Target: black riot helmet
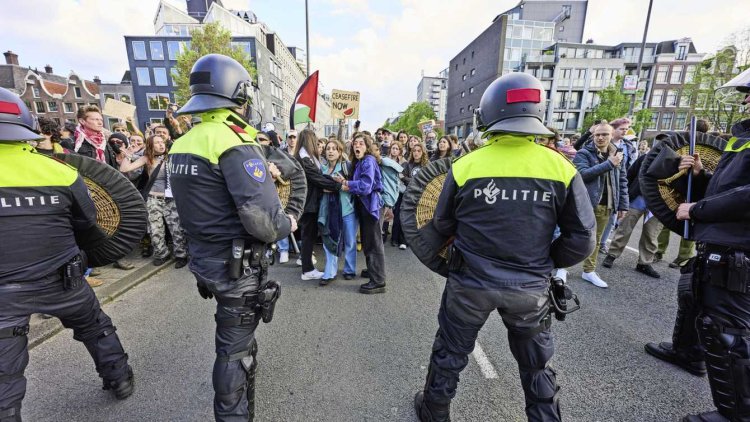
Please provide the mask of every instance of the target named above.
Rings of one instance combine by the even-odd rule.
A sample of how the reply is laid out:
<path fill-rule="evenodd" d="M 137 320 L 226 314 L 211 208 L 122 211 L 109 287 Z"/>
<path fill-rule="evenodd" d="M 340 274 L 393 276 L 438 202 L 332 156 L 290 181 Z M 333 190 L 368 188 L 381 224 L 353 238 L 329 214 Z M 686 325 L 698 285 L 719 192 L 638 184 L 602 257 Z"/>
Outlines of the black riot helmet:
<path fill-rule="evenodd" d="M 44 137 L 39 134 L 34 132 L 35 127 L 38 125 L 35 118 L 31 113 L 24 102 L 16 95 L 10 91 L 4 88 L 0 88 L 0 141 L 21 141 L 41 139 Z"/>
<path fill-rule="evenodd" d="M 244 106 L 251 99 L 252 88 L 252 78 L 246 69 L 237 61 L 227 56 L 219 54 L 208 54 L 198 59 L 192 67 L 189 79 L 191 96 L 187 103 L 178 110 L 177 114 L 189 114 L 224 108 L 235 108 Z"/>
<path fill-rule="evenodd" d="M 510 133 L 534 135 L 549 137 L 554 135 L 542 123 L 544 112 L 545 97 L 542 83 L 534 77 L 525 73 L 509 73 L 492 82 L 482 95 L 479 107 L 476 111 L 478 119 L 477 127 L 480 131 L 488 133 Z"/>

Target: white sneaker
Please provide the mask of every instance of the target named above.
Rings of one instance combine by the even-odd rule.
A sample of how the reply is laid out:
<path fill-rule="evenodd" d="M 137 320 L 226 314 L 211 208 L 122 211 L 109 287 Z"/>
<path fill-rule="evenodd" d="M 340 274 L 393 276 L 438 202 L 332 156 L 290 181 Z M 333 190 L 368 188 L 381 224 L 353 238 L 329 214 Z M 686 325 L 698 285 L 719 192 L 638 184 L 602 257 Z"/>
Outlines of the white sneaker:
<path fill-rule="evenodd" d="M 304 273 L 301 275 L 301 279 L 304 280 L 317 280 L 322 278 L 324 274 L 324 273 L 314 269 L 314 270 Z"/>
<path fill-rule="evenodd" d="M 608 287 L 607 283 L 602 280 L 596 273 L 597 272 L 583 272 L 582 275 L 582 279 L 589 282 L 598 287 L 602 288 L 606 288 Z"/>
<path fill-rule="evenodd" d="M 288 251 L 280 251 L 279 256 L 279 263 L 284 264 L 282 263 L 287 263 L 289 260 L 289 255 Z"/>
<path fill-rule="evenodd" d="M 400 244 L 399 247 L 400 250 L 405 250 L 407 249 L 407 245 L 405 244 Z"/>
<path fill-rule="evenodd" d="M 298 266 L 302 266 L 302 264 L 301 257 L 296 260 L 296 265 Z M 313 265 L 317 264 L 317 261 L 315 256 L 313 254 L 312 259 L 312 261 Z"/>
<path fill-rule="evenodd" d="M 567 282 L 567 278 L 568 272 L 566 269 L 562 268 L 558 268 L 555 273 L 555 277 L 562 279 L 565 282 Z"/>

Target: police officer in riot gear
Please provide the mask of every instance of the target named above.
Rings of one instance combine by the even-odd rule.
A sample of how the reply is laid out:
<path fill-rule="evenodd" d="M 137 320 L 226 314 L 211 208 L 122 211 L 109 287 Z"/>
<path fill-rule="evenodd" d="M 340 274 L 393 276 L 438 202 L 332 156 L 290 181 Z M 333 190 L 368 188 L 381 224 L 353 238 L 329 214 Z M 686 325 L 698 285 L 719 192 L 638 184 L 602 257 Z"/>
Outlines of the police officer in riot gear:
<path fill-rule="evenodd" d="M 124 399 L 132 394 L 134 387 L 132 370 L 111 320 L 102 310 L 93 290 L 84 279 L 85 257 L 77 243 L 84 245 L 96 232 L 96 209 L 82 178 L 76 170 L 47 156 L 35 152 L 25 141 L 43 138 L 32 130 L 34 119 L 22 100 L 10 91 L 0 88 L 0 214 L 0 295 L 0 422 L 21 422 L 21 402 L 25 394 L 26 380 L 23 374 L 29 360 L 27 335 L 31 313 L 42 313 L 58 317 L 64 326 L 73 330 L 75 339 L 83 342 L 93 359 L 105 389 L 112 390 L 118 399 Z"/>
<path fill-rule="evenodd" d="M 438 317 L 439 328 L 435 337 L 425 387 L 415 396 L 415 408 L 421 421 L 449 421 L 450 400 L 455 396 L 460 373 L 466 366 L 479 331 L 493 310 L 499 311 L 507 328 L 511 351 L 518 363 L 528 419 L 534 421 L 560 420 L 555 373 L 548 365 L 554 350 L 550 327 L 550 277 L 553 269 L 567 267 L 582 261 L 593 249 L 595 220 L 585 186 L 574 166 L 559 153 L 534 143 L 535 136 L 549 137 L 553 135 L 542 123 L 545 95 L 541 82 L 528 74 L 512 73 L 495 80 L 482 95 L 479 112 L 480 129 L 488 140 L 485 146 L 457 160 L 449 171 L 433 217 L 434 227 L 445 236 L 456 236 L 450 251 L 449 272 Z M 556 225 L 562 234 L 552 241 Z"/>
<path fill-rule="evenodd" d="M 261 146 L 254 141 L 256 132 L 242 116 L 248 114 L 251 77 L 242 65 L 229 57 L 210 53 L 196 61 L 190 73 L 191 98 L 177 113 L 199 114 L 202 122 L 177 140 L 170 151 L 168 168 L 171 186 L 183 227 L 186 231 L 191 259 L 190 268 L 197 280 L 199 294 L 205 299 L 216 298 L 216 358 L 213 371 L 214 413 L 217 421 L 253 420 L 254 414 L 254 383 L 257 347 L 254 332 L 260 321 L 270 322 L 280 290 L 278 283 L 267 279 L 268 259 L 267 248 L 270 243 L 287 237 L 297 226 L 294 218 L 284 213 L 273 180 L 279 171 L 266 161 Z"/>
<path fill-rule="evenodd" d="M 693 237 L 697 242 L 698 255 L 692 263 L 693 274 L 687 289 L 692 290 L 691 303 L 684 304 L 681 297 L 679 307 L 686 305 L 696 310 L 697 318 L 687 319 L 684 310 L 678 313 L 677 326 L 695 323 L 702 349 L 716 411 L 685 417 L 683 421 L 750 421 L 750 119 L 735 124 L 731 129 L 732 135 L 713 174 L 704 171 L 699 155 L 683 157 L 680 169 L 692 169 L 694 175 L 693 194 L 700 198 L 697 202 L 681 204 L 677 210 L 677 219 L 691 221 Z M 750 68 L 717 90 L 717 97 L 726 104 L 746 106 L 750 103 Z M 657 357 L 676 363 L 675 359 L 684 359 L 688 356 L 677 354 L 697 347 L 694 331 L 689 329 L 675 329 L 675 346 L 664 345 L 661 349 L 674 354 L 661 356 L 652 352 Z M 658 345 L 650 344 L 646 347 L 654 349 Z"/>

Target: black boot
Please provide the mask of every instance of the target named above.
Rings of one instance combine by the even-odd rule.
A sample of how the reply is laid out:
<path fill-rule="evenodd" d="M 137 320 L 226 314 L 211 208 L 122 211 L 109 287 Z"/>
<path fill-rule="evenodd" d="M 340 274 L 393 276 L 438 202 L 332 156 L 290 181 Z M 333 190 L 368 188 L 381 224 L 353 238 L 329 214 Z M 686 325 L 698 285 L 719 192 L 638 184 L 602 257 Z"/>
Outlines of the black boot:
<path fill-rule="evenodd" d="M 378 284 L 373 281 L 371 279 L 369 282 L 361 285 L 360 288 L 360 293 L 367 294 L 372 294 L 383 293 L 386 291 L 385 284 L 386 283 Z"/>
<path fill-rule="evenodd" d="M 119 400 L 123 400 L 129 397 L 133 393 L 134 389 L 134 375 L 131 367 L 128 365 L 127 375 L 125 379 L 120 381 L 110 381 L 104 380 L 103 387 L 104 390 L 112 390 L 115 396 Z"/>
<path fill-rule="evenodd" d="M 414 406 L 418 419 L 422 422 L 450 422 L 450 404 L 440 404 L 424 400 L 424 391 L 420 391 L 415 395 L 414 402 Z"/>
<path fill-rule="evenodd" d="M 645 350 L 648 354 L 666 362 L 676 365 L 696 376 L 702 377 L 706 375 L 706 368 L 704 360 L 692 360 L 685 354 L 675 350 L 672 343 L 666 342 L 662 342 L 660 343 L 649 343 L 645 345 Z"/>

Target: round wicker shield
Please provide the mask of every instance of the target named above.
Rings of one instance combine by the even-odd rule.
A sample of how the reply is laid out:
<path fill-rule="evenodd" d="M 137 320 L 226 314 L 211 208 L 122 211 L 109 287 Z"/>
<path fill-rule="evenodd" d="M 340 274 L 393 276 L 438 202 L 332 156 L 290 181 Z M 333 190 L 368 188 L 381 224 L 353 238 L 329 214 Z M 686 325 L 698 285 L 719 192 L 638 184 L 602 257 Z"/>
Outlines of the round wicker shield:
<path fill-rule="evenodd" d="M 140 193 L 126 177 L 115 169 L 108 165 L 86 157 L 74 154 L 54 154 L 56 158 L 76 168 L 86 184 L 96 208 L 98 236 L 87 237 L 86 244 L 78 245 L 86 253 L 90 267 L 102 266 L 113 262 L 129 254 L 140 241 L 146 232 L 148 220 L 145 204 Z"/>
<path fill-rule="evenodd" d="M 676 219 L 676 210 L 678 206 L 686 201 L 688 182 L 687 171 L 678 171 L 679 164 L 682 156 L 689 154 L 689 132 L 670 132 L 667 139 L 662 141 L 653 148 L 644 159 L 639 175 L 641 191 L 647 204 L 648 209 L 669 229 L 679 234 L 683 233 L 684 222 Z M 695 152 L 699 154 L 702 163 L 707 171 L 712 172 L 716 169 L 727 141 L 718 137 L 699 132 L 696 135 Z"/>
<path fill-rule="evenodd" d="M 294 157 L 278 148 L 271 146 L 264 146 L 264 152 L 267 160 L 275 164 L 281 173 L 281 180 L 277 179 L 275 183 L 282 206 L 287 214 L 290 214 L 298 218 L 302 215 L 306 198 L 307 190 L 306 178 L 302 167 Z"/>
<path fill-rule="evenodd" d="M 447 249 L 450 239 L 436 231 L 432 224 L 433 215 L 448 172 L 452 164 L 452 159 L 446 158 L 431 163 L 425 167 L 411 180 L 402 200 L 400 216 L 403 232 L 415 256 L 425 265 L 433 271 L 444 276 L 448 275 L 447 254 Z"/>

